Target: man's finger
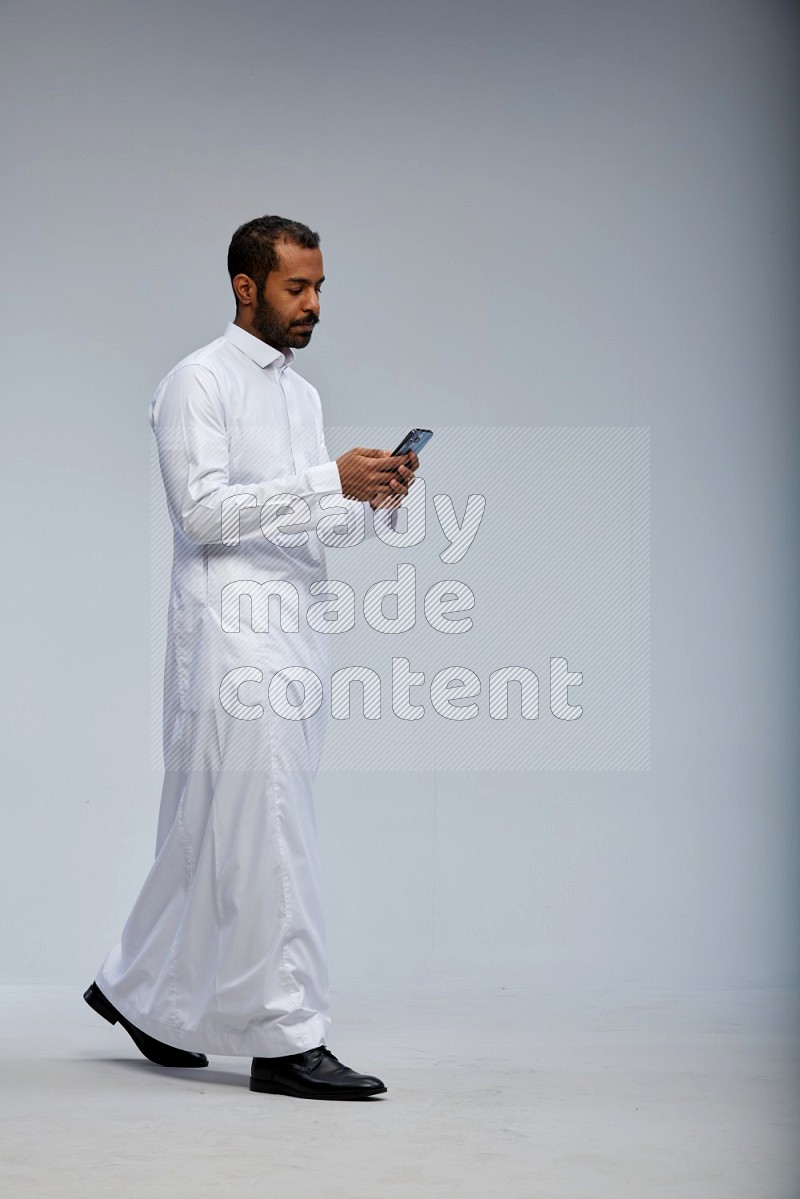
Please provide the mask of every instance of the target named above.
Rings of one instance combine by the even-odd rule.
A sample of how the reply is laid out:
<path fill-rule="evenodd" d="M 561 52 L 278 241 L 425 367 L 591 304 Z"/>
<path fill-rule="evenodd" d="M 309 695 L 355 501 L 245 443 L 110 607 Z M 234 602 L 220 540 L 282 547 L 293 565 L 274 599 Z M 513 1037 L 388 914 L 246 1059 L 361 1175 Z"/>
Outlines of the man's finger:
<path fill-rule="evenodd" d="M 383 495 L 379 498 L 374 496 L 371 502 L 373 508 L 396 508 L 400 506 L 402 497 L 394 495 Z"/>
<path fill-rule="evenodd" d="M 406 455 L 392 455 L 391 452 L 383 451 L 384 457 L 378 467 L 381 471 L 390 471 L 399 472 L 399 467 L 406 464 Z"/>

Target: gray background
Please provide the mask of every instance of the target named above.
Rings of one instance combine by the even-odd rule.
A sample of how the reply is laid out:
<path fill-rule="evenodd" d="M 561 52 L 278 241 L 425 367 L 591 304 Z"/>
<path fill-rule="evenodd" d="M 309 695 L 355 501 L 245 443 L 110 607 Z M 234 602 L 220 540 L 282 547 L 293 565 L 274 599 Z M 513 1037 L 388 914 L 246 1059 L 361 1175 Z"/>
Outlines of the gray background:
<path fill-rule="evenodd" d="M 122 925 L 152 858 L 160 782 L 150 763 L 150 394 L 175 361 L 219 334 L 233 314 L 224 254 L 235 226 L 266 211 L 297 217 L 322 233 L 326 272 L 321 325 L 297 365 L 320 390 L 329 426 L 633 426 L 650 428 L 652 476 L 652 734 L 649 772 L 328 772 L 317 789 L 334 986 L 655 984 L 695 987 L 789 985 L 797 980 L 796 856 L 797 560 L 796 15 L 789 3 L 665 2 L 246 4 L 4 3 L 0 12 L 5 181 L 3 190 L 6 563 L 3 888 L 6 933 L 2 981 L 88 983 Z"/>

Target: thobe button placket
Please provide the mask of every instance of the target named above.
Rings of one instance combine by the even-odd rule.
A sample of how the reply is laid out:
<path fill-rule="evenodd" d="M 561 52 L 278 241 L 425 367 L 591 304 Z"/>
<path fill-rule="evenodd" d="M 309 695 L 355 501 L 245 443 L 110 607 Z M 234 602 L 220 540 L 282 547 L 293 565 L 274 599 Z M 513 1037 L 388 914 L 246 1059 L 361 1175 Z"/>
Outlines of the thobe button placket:
<path fill-rule="evenodd" d="M 288 364 L 284 358 L 284 364 L 279 368 L 277 378 L 278 385 L 282 396 L 288 444 L 292 459 L 292 467 L 293 473 L 297 473 L 298 468 L 297 463 L 292 436 L 291 421 L 286 393 L 284 388 L 282 375 Z"/>

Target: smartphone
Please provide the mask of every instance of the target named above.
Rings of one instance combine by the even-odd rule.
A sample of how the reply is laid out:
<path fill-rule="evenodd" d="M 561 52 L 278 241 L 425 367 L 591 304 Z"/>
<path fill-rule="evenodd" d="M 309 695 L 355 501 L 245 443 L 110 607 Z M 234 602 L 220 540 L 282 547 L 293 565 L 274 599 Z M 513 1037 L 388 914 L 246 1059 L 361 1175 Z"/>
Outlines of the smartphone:
<path fill-rule="evenodd" d="M 421 449 L 426 445 L 433 435 L 432 430 L 415 428 L 409 432 L 397 448 L 393 452 L 393 456 L 402 455 L 412 450 L 418 454 Z"/>

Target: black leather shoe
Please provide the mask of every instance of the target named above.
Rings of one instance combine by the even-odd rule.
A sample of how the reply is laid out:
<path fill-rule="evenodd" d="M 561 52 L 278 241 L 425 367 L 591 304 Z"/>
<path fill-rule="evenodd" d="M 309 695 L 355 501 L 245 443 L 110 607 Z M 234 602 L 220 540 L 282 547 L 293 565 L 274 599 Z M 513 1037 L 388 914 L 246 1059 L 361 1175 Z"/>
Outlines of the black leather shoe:
<path fill-rule="evenodd" d="M 253 1058 L 249 1087 L 251 1091 L 275 1093 L 307 1098 L 330 1099 L 361 1099 L 386 1092 L 387 1088 L 381 1080 L 373 1076 L 360 1074 L 342 1064 L 325 1045 L 300 1053 L 279 1057 Z"/>
<path fill-rule="evenodd" d="M 120 1023 L 130 1035 L 142 1054 L 151 1061 L 161 1066 L 180 1067 L 203 1067 L 208 1065 L 208 1058 L 203 1054 L 186 1051 L 165 1044 L 151 1037 L 135 1027 L 116 1009 L 93 982 L 83 995 L 87 1003 L 111 1024 Z"/>

